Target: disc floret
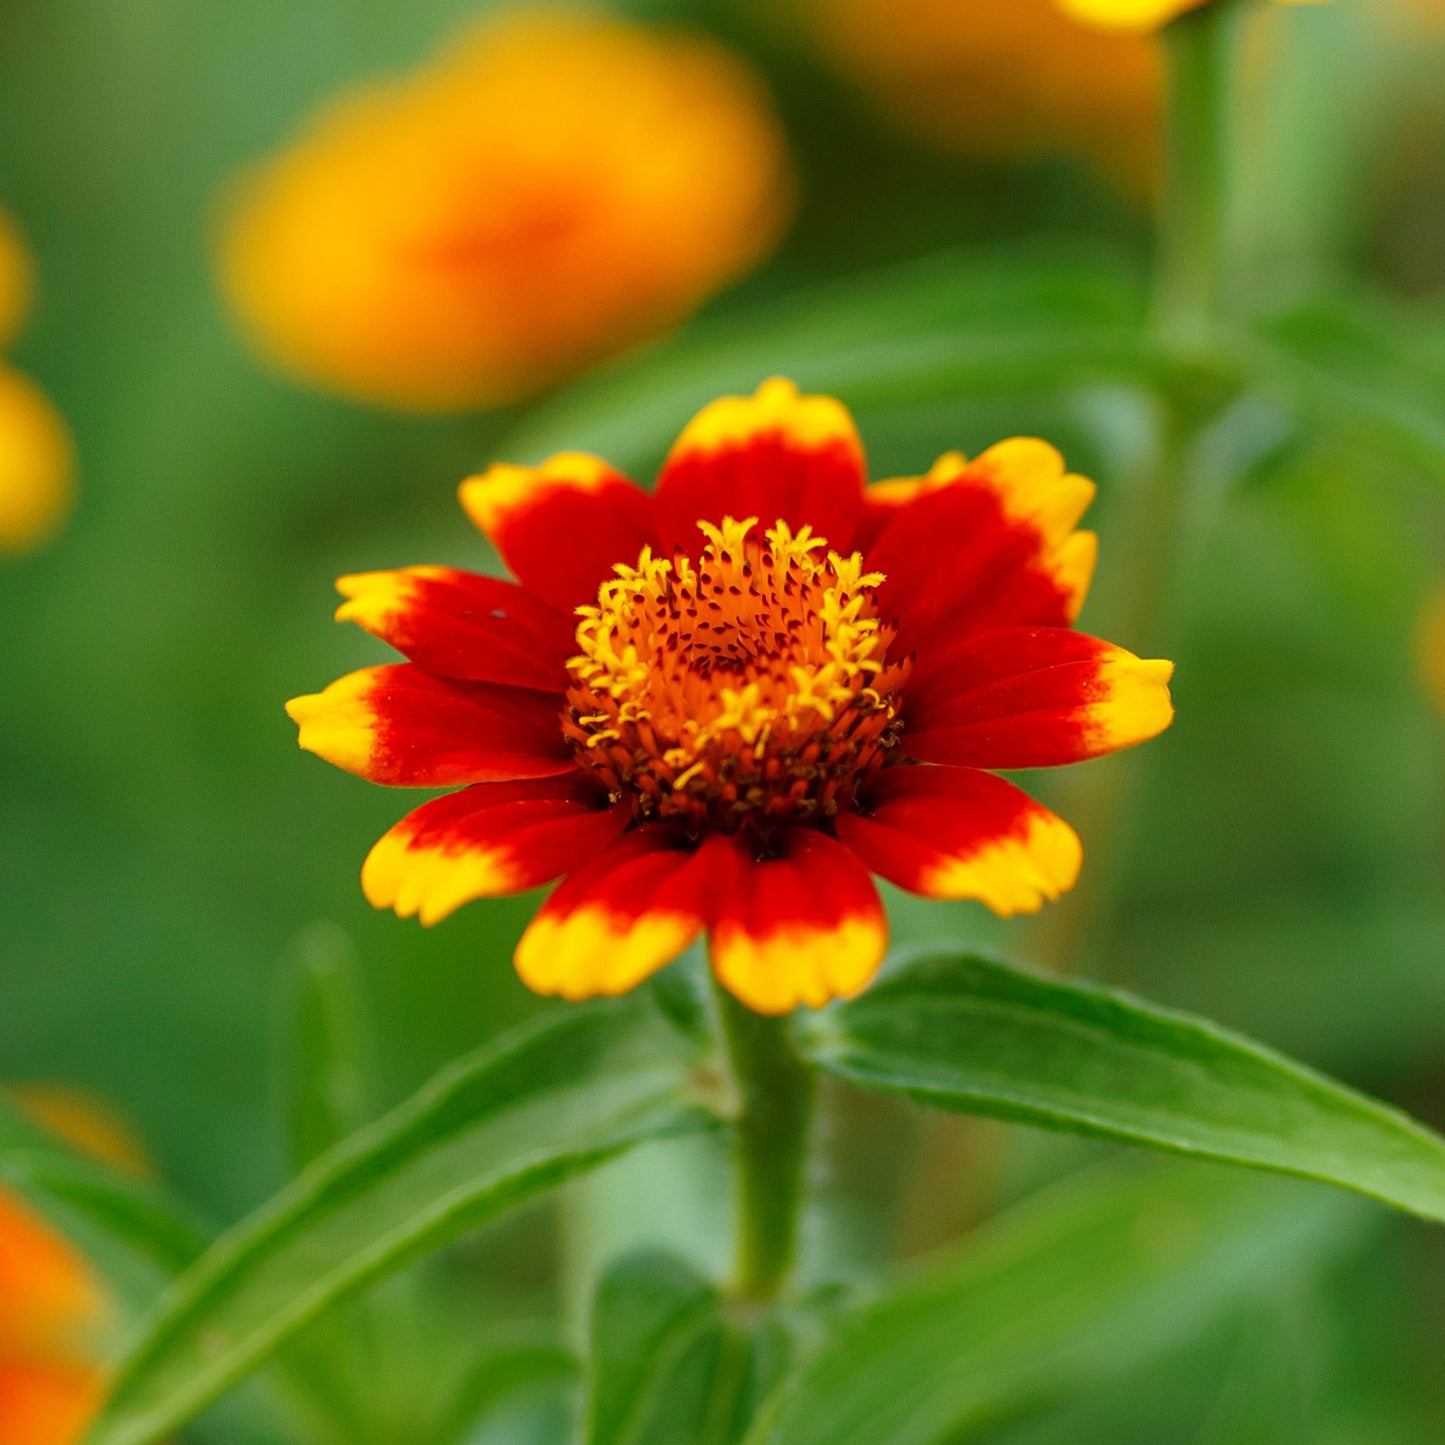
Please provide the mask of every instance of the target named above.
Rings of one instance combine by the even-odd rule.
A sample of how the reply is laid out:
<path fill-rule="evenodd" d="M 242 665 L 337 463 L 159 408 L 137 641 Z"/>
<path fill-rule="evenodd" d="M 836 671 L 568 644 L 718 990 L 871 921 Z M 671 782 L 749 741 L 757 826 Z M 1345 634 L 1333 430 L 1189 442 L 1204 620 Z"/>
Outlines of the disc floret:
<path fill-rule="evenodd" d="M 887 657 L 896 629 L 875 610 L 874 595 L 883 575 L 864 572 L 861 555 L 840 556 L 806 526 L 795 531 L 782 521 L 759 535 L 758 518 L 724 518 L 721 525 L 699 522 L 706 543 L 696 562 L 680 551 L 669 559 L 645 548 L 635 565 L 618 565 L 594 605 L 578 608 L 577 653 L 567 665 L 571 679 L 563 725 L 580 761 L 618 797 L 631 797 L 638 820 L 678 819 L 694 832 L 751 830 L 764 836 L 782 825 L 825 821 L 851 800 L 858 787 L 893 757 L 899 733 L 899 697 L 908 666 Z"/>

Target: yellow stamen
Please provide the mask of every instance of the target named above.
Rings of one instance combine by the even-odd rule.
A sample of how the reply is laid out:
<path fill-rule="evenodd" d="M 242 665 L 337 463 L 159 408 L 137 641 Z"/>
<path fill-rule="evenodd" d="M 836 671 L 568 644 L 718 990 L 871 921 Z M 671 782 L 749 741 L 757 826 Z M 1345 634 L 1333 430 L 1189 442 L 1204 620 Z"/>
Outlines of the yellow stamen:
<path fill-rule="evenodd" d="M 640 817 L 677 817 L 696 827 L 757 828 L 830 816 L 860 782 L 882 765 L 897 743 L 897 698 L 908 668 L 886 657 L 895 629 L 877 615 L 872 596 L 882 575 L 864 572 L 860 555 L 840 556 L 806 526 L 795 531 L 781 521 L 758 536 L 758 518 L 727 518 L 719 525 L 699 522 L 706 544 L 698 560 L 656 557 L 649 548 L 602 585 L 596 605 L 580 608 L 566 727 L 584 765 L 597 772 L 617 796 L 632 794 Z"/>

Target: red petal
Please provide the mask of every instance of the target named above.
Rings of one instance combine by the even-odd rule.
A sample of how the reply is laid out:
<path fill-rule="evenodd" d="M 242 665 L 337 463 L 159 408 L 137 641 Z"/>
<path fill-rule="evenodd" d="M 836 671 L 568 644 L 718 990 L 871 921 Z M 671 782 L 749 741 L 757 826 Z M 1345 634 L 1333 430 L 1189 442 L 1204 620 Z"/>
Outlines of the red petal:
<path fill-rule="evenodd" d="M 363 891 L 374 907 L 393 908 L 400 917 L 419 916 L 422 925 L 434 924 L 470 900 L 528 891 L 582 866 L 621 833 L 630 816 L 629 804 L 610 805 L 607 794 L 576 773 L 558 778 L 477 785 L 424 804 L 391 829 L 373 848 L 362 870 Z"/>
<path fill-rule="evenodd" d="M 864 490 L 864 514 L 854 539 L 854 548 L 868 554 L 889 524 L 929 486 L 926 478 L 906 477 L 875 482 Z"/>
<path fill-rule="evenodd" d="M 840 839 L 870 868 L 905 890 L 935 898 L 974 898 L 1004 917 L 1037 909 L 1075 885 L 1083 857 L 1078 838 L 1067 824 L 1005 780 L 972 769 L 898 766 L 881 773 L 856 814 L 841 814 L 835 822 Z"/>
<path fill-rule="evenodd" d="M 294 698 L 286 709 L 299 728 L 299 745 L 341 768 L 378 783 L 394 786 L 441 787 L 562 775 L 573 769 L 572 755 L 562 735 L 556 701 L 526 690 L 439 678 L 409 663 L 365 669 L 343 677 L 318 694 Z"/>
<path fill-rule="evenodd" d="M 677 829 L 665 824 L 648 824 L 629 832 L 586 868 L 564 881 L 535 917 L 518 945 L 514 963 L 524 983 L 537 993 L 575 999 L 625 993 L 687 949 L 704 928 L 718 874 L 712 845 L 693 851 Z"/>
<path fill-rule="evenodd" d="M 723 894 L 711 934 L 712 966 L 720 982 L 744 1004 L 762 1014 L 784 1014 L 803 1004 L 816 1008 L 861 990 L 873 977 L 887 949 L 887 924 L 877 892 L 865 868 L 838 842 L 817 830 L 795 829 L 783 836 L 783 855 L 759 861 L 745 859 Z"/>
<path fill-rule="evenodd" d="M 937 651 L 927 650 L 917 658 L 906 696 L 904 747 L 910 756 L 929 762 L 996 769 L 1054 766 L 1100 756 L 1150 739 L 1167 728 L 1173 716 L 1168 687 L 1172 663 L 1140 659 L 1122 648 L 1063 628 L 1013 628 L 968 635 Z"/>
<path fill-rule="evenodd" d="M 445 567 L 415 567 L 345 576 L 336 582 L 346 600 L 336 613 L 337 620 L 354 621 L 428 671 L 456 679 L 490 682 L 560 692 L 566 687 L 565 661 L 576 650 L 574 629 L 568 621 L 524 589 L 508 581 Z"/>
<path fill-rule="evenodd" d="M 1042 441 L 1017 439 L 997 445 L 970 464 L 954 454 L 941 459 L 912 501 L 901 507 L 868 554 L 867 569 L 886 574 L 878 593 L 879 611 L 900 622 L 899 651 L 921 650 L 941 635 L 1018 624 L 1065 627 L 1076 618 L 1086 594 L 1096 552 L 1094 534 L 1072 530 L 1095 493 L 1092 482 L 1065 473 L 1060 454 Z"/>
<path fill-rule="evenodd" d="M 618 563 L 635 564 L 644 546 L 656 544 L 651 499 L 633 483 L 593 456 L 564 452 L 535 468 L 499 464 L 461 484 L 460 497 L 469 517 L 492 541 L 516 580 L 569 617 L 576 607 L 595 602 L 601 585 Z"/>
<path fill-rule="evenodd" d="M 861 440 L 847 409 L 830 397 L 800 396 L 793 383 L 777 378 L 764 383 L 752 397 L 725 397 L 704 408 L 685 428 L 661 470 L 656 496 L 658 527 L 664 550 L 680 549 L 695 556 L 704 544 L 697 522 L 720 523 L 726 515 L 741 520 L 756 516 L 763 532 L 782 519 L 796 531 L 806 524 L 833 549 L 847 555 L 862 514 L 866 468 Z"/>

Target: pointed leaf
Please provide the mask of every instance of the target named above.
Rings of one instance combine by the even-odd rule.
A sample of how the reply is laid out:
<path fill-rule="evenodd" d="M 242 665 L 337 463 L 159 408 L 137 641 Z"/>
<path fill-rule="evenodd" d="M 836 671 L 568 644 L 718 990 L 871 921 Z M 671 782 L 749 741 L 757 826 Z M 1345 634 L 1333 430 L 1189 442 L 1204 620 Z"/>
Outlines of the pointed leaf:
<path fill-rule="evenodd" d="M 1212 1023 L 1143 1002 L 1117 990 L 1047 978 L 978 957 L 921 957 L 826 1019 L 813 1052 L 820 1067 L 864 1087 L 903 1094 L 925 1104 L 1306 1177 L 1351 1189 L 1427 1218 L 1445 1222 L 1445 1140 L 1404 1115 Z"/>
<path fill-rule="evenodd" d="M 579 1172 L 603 1163 L 637 1142 L 710 1127 L 715 1121 L 687 1097 L 688 1059 L 677 1054 L 676 1036 L 631 1002 L 560 1010 L 448 1070 L 411 1101 L 323 1158 L 273 1201 L 219 1242 L 175 1288 L 134 1346 L 90 1439 L 91 1445 L 140 1445 L 163 1438 L 247 1374 L 325 1308 L 420 1253 L 521 1204 Z"/>
<path fill-rule="evenodd" d="M 769 374 L 786 374 L 807 389 L 833 393 L 855 408 L 899 401 L 911 405 L 969 390 L 996 392 L 1041 385 L 1060 386 L 1140 374 L 1147 369 L 1140 327 L 1142 308 L 1138 287 L 1118 271 L 1058 258 L 990 260 L 952 253 L 820 286 L 807 295 L 766 303 L 696 326 L 559 394 L 530 413 L 498 448 L 498 456 L 533 461 L 558 450 L 591 450 L 626 470 L 659 459 L 689 415 L 721 393 L 750 391 Z"/>
<path fill-rule="evenodd" d="M 917 1271 L 887 1295 L 836 1315 L 825 1341 L 766 1404 L 747 1445 L 929 1445 L 968 1439 L 1001 1416 L 1118 1377 L 1184 1341 L 1239 1298 L 1274 1287 L 1305 1263 L 1338 1251 L 1358 1229 L 1361 1214 L 1350 1201 L 1294 1183 L 1255 1180 L 1195 1167 L 1174 1166 L 1150 1171 L 1101 1171 L 1060 1185 L 985 1226 L 962 1251 Z"/>

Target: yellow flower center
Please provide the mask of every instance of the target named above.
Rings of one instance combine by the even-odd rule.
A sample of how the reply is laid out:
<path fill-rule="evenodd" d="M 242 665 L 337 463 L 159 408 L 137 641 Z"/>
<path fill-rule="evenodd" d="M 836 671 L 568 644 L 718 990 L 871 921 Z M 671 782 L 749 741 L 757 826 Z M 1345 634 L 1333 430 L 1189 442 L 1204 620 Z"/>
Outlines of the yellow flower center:
<path fill-rule="evenodd" d="M 887 762 L 897 746 L 899 695 L 909 667 L 886 660 L 896 629 L 878 616 L 873 597 L 882 575 L 863 573 L 861 556 L 840 557 L 806 527 L 795 533 L 782 521 L 758 537 L 756 518 L 721 524 L 698 523 L 708 541 L 696 565 L 682 553 L 668 560 L 645 549 L 635 566 L 619 565 L 593 606 L 581 608 L 563 727 L 582 762 L 618 797 L 632 796 L 639 819 L 679 818 L 694 831 L 751 829 L 764 836 L 777 826 L 829 818 L 859 785 Z"/>

